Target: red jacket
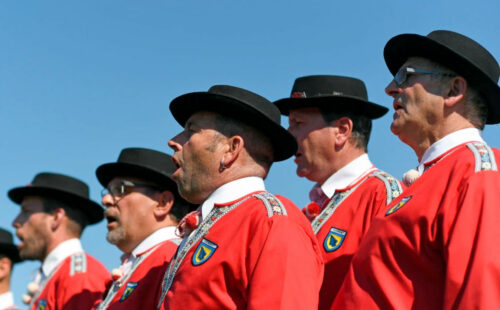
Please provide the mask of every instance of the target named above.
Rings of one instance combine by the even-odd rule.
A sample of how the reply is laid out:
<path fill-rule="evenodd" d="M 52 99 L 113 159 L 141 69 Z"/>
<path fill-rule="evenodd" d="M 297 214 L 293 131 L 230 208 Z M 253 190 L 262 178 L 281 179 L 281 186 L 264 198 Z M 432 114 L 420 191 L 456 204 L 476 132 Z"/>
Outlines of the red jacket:
<path fill-rule="evenodd" d="M 178 245 L 172 241 L 168 240 L 161 243 L 150 250 L 138 255 L 137 259 L 141 259 L 141 255 L 145 257 L 140 263 L 128 279 L 123 279 L 119 286 L 115 284 L 116 291 L 112 290 L 105 295 L 112 293 L 115 295 L 106 308 L 111 310 L 126 309 L 155 309 L 159 301 L 160 287 L 167 267 L 172 257 L 177 249 Z"/>
<path fill-rule="evenodd" d="M 337 190 L 336 194 L 349 192 L 348 196 L 338 205 L 334 212 L 324 223 L 316 234 L 322 251 L 325 263 L 324 278 L 320 293 L 319 309 L 330 309 L 334 299 L 339 290 L 348 271 L 353 256 L 357 250 L 362 238 L 368 230 L 372 220 L 380 209 L 384 210 L 388 203 L 402 192 L 402 186 L 396 179 L 379 170 L 378 170 L 346 188 L 341 190 Z M 335 196 L 325 204 L 326 208 L 334 208 Z"/>
<path fill-rule="evenodd" d="M 54 272 L 32 305 L 31 309 L 63 310 L 86 310 L 90 309 L 105 291 L 107 282 L 110 278 L 110 274 L 107 270 L 101 263 L 91 256 L 85 253 L 77 253 L 66 258 Z"/>
<path fill-rule="evenodd" d="M 175 275 L 161 308 L 170 310 L 185 309 L 288 309 L 315 309 L 318 304 L 318 295 L 323 273 L 323 265 L 320 251 L 309 222 L 292 202 L 282 197 L 278 197 L 284 208 L 272 203 L 266 207 L 262 200 L 252 195 L 237 200 L 243 202 L 217 220 L 207 233 L 190 248 Z M 212 211 L 222 210 L 229 205 L 216 205 Z"/>
<path fill-rule="evenodd" d="M 379 214 L 373 222 L 352 262 L 348 275 L 331 309 L 500 309 L 500 248 L 497 243 L 500 238 L 500 175 L 495 164 L 500 158 L 498 149 L 491 152 L 481 143 L 471 143 L 462 145 L 443 155 L 422 176 L 388 207 L 387 211 Z"/>

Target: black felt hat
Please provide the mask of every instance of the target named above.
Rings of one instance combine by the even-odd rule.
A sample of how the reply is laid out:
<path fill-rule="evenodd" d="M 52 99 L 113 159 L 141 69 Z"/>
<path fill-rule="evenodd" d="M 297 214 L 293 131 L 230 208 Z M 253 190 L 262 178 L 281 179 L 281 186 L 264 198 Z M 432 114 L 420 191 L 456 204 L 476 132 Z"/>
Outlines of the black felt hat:
<path fill-rule="evenodd" d="M 274 154 L 274 161 L 279 161 L 284 160 L 295 154 L 297 148 L 297 144 L 293 136 L 284 128 L 280 124 L 280 111 L 268 100 L 254 93 L 247 90 L 231 86 L 223 85 L 217 85 L 212 87 L 206 92 L 195 92 L 182 95 L 176 98 L 171 102 L 170 107 L 172 114 L 178 123 L 183 127 L 191 115 L 199 111 L 211 111 L 219 113 L 241 121 L 256 128 L 269 137 L 273 146 Z"/>
<path fill-rule="evenodd" d="M 60 174 L 44 172 L 36 175 L 31 184 L 27 186 L 11 189 L 8 193 L 9 198 L 17 204 L 21 204 L 24 197 L 29 196 L 36 196 L 47 197 L 63 201 L 67 203 L 69 207 L 81 210 L 87 216 L 89 224 L 95 224 L 103 219 L 103 209 L 100 205 L 89 199 L 89 188 L 85 183 L 75 178 Z"/>
<path fill-rule="evenodd" d="M 0 254 L 4 255 L 11 259 L 13 263 L 21 262 L 21 258 L 19 256 L 19 252 L 16 245 L 13 242 L 13 235 L 8 231 L 4 229 L 0 228 Z"/>
<path fill-rule="evenodd" d="M 321 75 L 314 75 L 312 76 L 306 76 L 297 78 L 293 86 L 290 98 L 285 98 L 274 102 L 278 107 L 283 115 L 288 115 L 290 110 L 299 108 L 310 107 L 323 107 L 340 112 L 350 112 L 368 117 L 372 119 L 378 118 L 387 113 L 388 109 L 377 104 L 368 101 L 367 91 L 365 85 L 361 80 L 354 78 L 341 76 Z"/>
<path fill-rule="evenodd" d="M 443 65 L 454 71 L 465 78 L 476 89 L 483 95 L 487 102 L 488 108 L 488 113 L 487 124 L 500 123 L 500 87 L 497 85 L 500 74 L 499 64 L 491 54 L 483 47 L 472 39 L 452 31 L 438 30 L 430 33 L 426 36 L 414 34 L 402 34 L 394 37 L 389 40 L 384 49 L 384 56 L 387 66 L 394 76 L 401 66 L 411 57 L 422 57 Z"/>
<path fill-rule="evenodd" d="M 164 153 L 149 149 L 143 148 L 124 148 L 121 152 L 118 158 L 117 162 L 104 164 L 98 167 L 95 174 L 100 182 L 105 188 L 114 177 L 135 177 L 152 182 L 163 187 L 177 190 L 177 185 L 171 178 L 172 173 L 177 169 L 173 163 L 172 157 Z"/>

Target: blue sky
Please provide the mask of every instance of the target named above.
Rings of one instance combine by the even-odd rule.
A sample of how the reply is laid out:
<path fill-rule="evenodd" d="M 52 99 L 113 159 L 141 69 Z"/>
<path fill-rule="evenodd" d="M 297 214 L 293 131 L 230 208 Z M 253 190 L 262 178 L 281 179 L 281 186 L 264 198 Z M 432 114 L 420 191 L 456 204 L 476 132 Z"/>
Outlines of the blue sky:
<path fill-rule="evenodd" d="M 59 172 L 80 178 L 90 185 L 92 199 L 99 201 L 101 187 L 95 177 L 95 169 L 103 163 L 115 161 L 121 149 L 128 147 L 147 147 L 172 154 L 165 143 L 181 129 L 169 113 L 168 105 L 175 96 L 194 91 L 204 91 L 214 84 L 228 84 L 250 89 L 272 100 L 288 97 L 295 77 L 313 74 L 349 75 L 365 80 L 370 100 L 390 108 L 392 100 L 384 94 L 384 88 L 391 79 L 382 56 L 383 47 L 390 38 L 401 33 L 416 33 L 424 35 L 435 29 L 448 29 L 470 36 L 482 44 L 499 60 L 500 2 L 496 0 L 474 1 L 451 0 L 439 1 L 237 1 L 157 1 L 0 1 L 0 172 L 1 227 L 12 229 L 11 224 L 19 208 L 7 198 L 6 192 L 11 188 L 29 183 L 35 174 L 42 171 Z M 379 167 L 400 178 L 403 172 L 416 166 L 416 157 L 410 149 L 389 132 L 392 111 L 375 122 L 369 149 L 370 158 Z M 307 193 L 313 184 L 296 176 L 293 158 L 274 165 L 267 180 L 267 190 L 287 196 L 301 206 L 308 202 Z M 82 239 L 84 248 L 111 269 L 119 265 L 120 251 L 105 241 L 105 222 L 87 228 Z M 24 262 L 14 269 L 13 289 L 18 304 L 37 262 Z M 486 127 L 484 138 L 493 146 L 500 146 L 499 125 Z"/>

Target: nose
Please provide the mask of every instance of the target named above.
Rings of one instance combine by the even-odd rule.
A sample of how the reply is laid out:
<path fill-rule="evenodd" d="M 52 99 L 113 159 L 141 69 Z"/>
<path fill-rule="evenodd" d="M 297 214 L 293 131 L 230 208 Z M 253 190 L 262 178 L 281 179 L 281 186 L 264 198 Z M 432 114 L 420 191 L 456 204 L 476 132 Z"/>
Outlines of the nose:
<path fill-rule="evenodd" d="M 390 96 L 393 97 L 397 94 L 401 92 L 401 88 L 398 86 L 394 80 L 393 80 L 386 86 L 385 91 L 385 93 Z"/>
<path fill-rule="evenodd" d="M 12 225 L 14 228 L 19 229 L 21 226 L 20 215 L 17 215 L 15 219 L 13 220 Z"/>
<path fill-rule="evenodd" d="M 102 202 L 101 200 L 102 205 L 106 207 L 107 208 L 113 206 L 115 203 L 113 198 L 111 194 L 109 193 L 108 193 L 102 197 Z"/>
<path fill-rule="evenodd" d="M 182 134 L 179 134 L 177 135 L 168 141 L 168 145 L 174 152 L 178 152 L 181 151 L 182 147 L 182 143 L 181 138 L 180 140 Z"/>

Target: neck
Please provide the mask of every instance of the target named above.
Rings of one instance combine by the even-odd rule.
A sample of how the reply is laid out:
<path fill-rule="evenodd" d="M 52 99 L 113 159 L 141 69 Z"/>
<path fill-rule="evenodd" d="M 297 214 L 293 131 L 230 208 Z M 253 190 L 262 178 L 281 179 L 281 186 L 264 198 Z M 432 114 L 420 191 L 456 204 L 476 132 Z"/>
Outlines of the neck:
<path fill-rule="evenodd" d="M 425 152 L 436 142 L 448 135 L 459 130 L 470 128 L 475 128 L 470 122 L 462 118 L 457 120 L 449 120 L 440 127 L 424 136 L 423 136 L 421 140 L 415 143 L 407 143 L 414 151 L 417 156 L 420 162 Z"/>
<path fill-rule="evenodd" d="M 343 149 L 339 152 L 335 154 L 337 155 L 329 161 L 332 164 L 325 168 L 331 168 L 329 169 L 324 169 L 325 174 L 324 172 L 319 180 L 314 180 L 321 186 L 328 178 L 360 156 L 366 153 L 366 151 L 352 146 Z"/>
<path fill-rule="evenodd" d="M 0 294 L 2 294 L 6 293 L 10 291 L 10 279 L 6 278 L 5 278 L 0 281 Z"/>

